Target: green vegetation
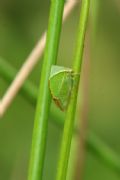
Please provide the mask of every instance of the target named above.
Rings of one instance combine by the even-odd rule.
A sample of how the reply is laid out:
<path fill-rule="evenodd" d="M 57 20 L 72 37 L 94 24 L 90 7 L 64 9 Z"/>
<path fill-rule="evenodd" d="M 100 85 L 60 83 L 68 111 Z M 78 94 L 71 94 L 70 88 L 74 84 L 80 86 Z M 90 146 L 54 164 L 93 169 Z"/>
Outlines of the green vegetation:
<path fill-rule="evenodd" d="M 53 103 L 50 108 L 51 98 L 48 86 L 48 80 L 52 64 L 56 64 L 56 59 L 59 66 L 71 67 L 71 61 L 73 45 L 77 44 L 75 50 L 72 69 L 81 76 L 81 71 L 83 48 L 84 36 L 86 24 L 81 15 L 79 29 L 78 28 L 78 15 L 79 7 L 77 7 L 63 27 L 63 30 L 60 43 L 61 20 L 64 2 L 52 1 L 58 4 L 52 4 L 51 11 L 57 15 L 49 19 L 47 43 L 42 70 L 40 70 L 41 66 L 41 61 L 31 75 L 29 79 L 25 82 L 20 91 L 21 96 L 17 96 L 5 114 L 1 119 L 0 128 L 0 179 L 7 180 L 26 180 L 28 175 L 27 173 L 29 161 L 29 155 L 32 136 L 34 113 L 38 96 L 38 99 L 35 122 L 35 127 L 33 133 L 33 141 L 29 174 L 29 180 L 37 179 L 50 180 L 56 179 L 56 169 L 58 169 L 57 174 L 57 180 L 66 180 L 67 168 L 69 160 L 69 156 L 71 140 L 73 134 L 76 141 L 78 134 L 78 127 L 74 127 L 74 121 L 77 91 L 79 76 L 72 91 L 74 99 L 70 101 L 70 105 L 67 112 L 61 112 Z M 119 61 L 120 53 L 119 48 L 120 44 L 119 37 L 120 28 L 119 21 L 120 15 L 119 2 L 112 0 L 99 1 L 91 0 L 91 8 L 89 25 L 91 37 L 91 54 L 92 54 L 89 80 L 88 131 L 87 136 L 85 140 L 86 144 L 86 154 L 83 180 L 99 180 L 104 179 L 115 180 L 119 180 L 120 164 L 120 159 L 119 154 L 120 150 L 119 139 L 120 113 L 119 109 L 120 105 L 119 91 L 120 87 L 119 82 L 120 73 L 119 68 Z M 19 1 L 15 0 L 14 2 L 6 3 L 0 2 L 1 11 L 0 36 L 0 90 L 1 98 L 14 78 L 17 73 L 17 69 L 19 69 L 40 36 L 46 28 L 47 21 L 50 4 L 49 0 L 38 2 L 37 0 L 29 2 L 28 0 L 17 2 Z M 78 29 L 77 41 L 73 42 L 75 33 Z M 79 14 L 87 15 L 87 7 Z M 38 89 L 40 74 L 41 74 L 40 88 Z M 59 43 L 60 45 L 60 52 L 57 59 Z M 55 26 L 55 21 L 60 25 Z M 63 138 L 61 147 L 61 137 Z M 60 150 L 60 159 L 58 153 Z M 48 65 L 48 58 L 49 60 L 49 68 Z M 53 24 L 53 19 L 55 20 Z M 74 157 L 74 152 L 72 156 Z"/>
<path fill-rule="evenodd" d="M 66 180 L 67 170 L 69 158 L 70 152 L 71 142 L 73 133 L 75 116 L 76 110 L 77 99 L 78 93 L 78 88 L 80 77 L 82 60 L 83 56 L 84 44 L 87 21 L 89 13 L 89 0 L 83 0 L 82 2 L 80 14 L 80 21 L 78 29 L 78 35 L 76 43 L 75 56 L 73 62 L 73 70 L 75 74 L 79 74 L 78 75 L 75 79 L 69 105 L 67 110 L 66 115 L 64 129 L 62 141 L 60 156 L 59 164 L 58 165 L 57 180 Z"/>
<path fill-rule="evenodd" d="M 36 111 L 35 120 L 34 130 L 33 134 L 32 147 L 31 158 L 30 162 L 29 175 L 28 179 L 31 180 L 38 180 L 42 179 L 44 163 L 47 137 L 48 125 L 48 120 L 50 107 L 51 101 L 50 90 L 49 92 L 48 82 L 51 70 L 51 66 L 56 63 L 58 51 L 60 35 L 62 23 L 62 19 L 64 4 L 64 0 L 61 1 L 57 0 L 52 0 L 51 3 L 50 15 L 48 28 L 46 46 L 43 64 L 42 68 L 40 84 L 40 88 L 38 94 L 38 99 Z"/>

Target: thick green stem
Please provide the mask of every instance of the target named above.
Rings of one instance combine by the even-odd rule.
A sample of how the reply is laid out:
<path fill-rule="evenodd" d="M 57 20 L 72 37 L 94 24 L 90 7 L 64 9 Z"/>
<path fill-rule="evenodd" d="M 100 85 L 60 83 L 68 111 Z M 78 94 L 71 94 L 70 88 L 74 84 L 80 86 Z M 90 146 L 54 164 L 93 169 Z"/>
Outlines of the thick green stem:
<path fill-rule="evenodd" d="M 62 19 L 64 4 L 64 0 L 51 0 L 50 17 L 49 21 L 47 37 L 45 53 L 44 60 L 42 68 L 41 76 L 40 87 L 38 95 L 38 101 L 36 110 L 35 121 L 34 129 L 33 133 L 32 148 L 30 162 L 29 174 L 28 179 L 31 180 L 41 180 L 43 171 L 45 155 L 46 144 L 48 127 L 48 119 L 50 106 L 51 100 L 50 92 L 49 90 L 48 83 L 51 67 L 52 65 L 56 63 L 59 42 L 61 29 L 62 23 Z"/>
<path fill-rule="evenodd" d="M 58 165 L 57 177 L 56 180 L 64 180 L 66 179 L 68 164 L 69 157 L 71 144 L 72 137 L 73 133 L 75 116 L 76 110 L 77 98 L 78 88 L 80 76 L 77 76 L 76 81 L 75 79 L 75 84 L 73 87 L 72 95 L 70 101 L 70 102 L 66 115 L 64 130 L 63 135 L 61 149 L 60 155 L 60 159 Z M 89 0 L 82 0 L 81 10 L 80 15 L 80 20 L 79 27 L 78 31 L 77 44 L 75 52 L 75 56 L 74 60 L 73 69 L 76 74 L 79 74 L 81 71 L 81 67 L 83 54 L 84 44 L 85 35 L 87 23 L 89 8 Z"/>

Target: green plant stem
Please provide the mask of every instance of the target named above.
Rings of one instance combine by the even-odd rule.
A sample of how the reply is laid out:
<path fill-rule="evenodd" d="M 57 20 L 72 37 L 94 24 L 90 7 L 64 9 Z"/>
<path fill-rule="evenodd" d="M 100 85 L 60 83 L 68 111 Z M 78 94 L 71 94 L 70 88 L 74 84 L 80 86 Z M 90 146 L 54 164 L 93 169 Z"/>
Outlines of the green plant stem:
<path fill-rule="evenodd" d="M 62 23 L 62 19 L 64 6 L 64 0 L 51 0 L 50 16 L 49 21 L 46 44 L 45 53 L 42 69 L 41 76 L 40 87 L 38 95 L 38 99 L 36 111 L 34 129 L 33 133 L 32 148 L 30 162 L 30 166 L 29 171 L 28 180 L 41 180 L 42 178 L 44 164 L 45 154 L 47 136 L 48 126 L 48 119 L 51 101 L 51 97 L 48 85 L 48 82 L 51 69 L 51 66 L 56 63 L 58 51 L 60 35 Z"/>
<path fill-rule="evenodd" d="M 75 116 L 76 110 L 77 98 L 78 88 L 80 76 L 77 76 L 75 85 L 73 87 L 72 96 L 70 100 L 70 103 L 67 110 L 66 115 L 65 123 L 63 135 L 61 148 L 60 155 L 60 159 L 58 163 L 58 167 L 57 176 L 56 180 L 66 180 L 67 171 L 69 158 L 71 143 L 73 133 Z M 75 52 L 75 56 L 73 66 L 73 71 L 77 74 L 79 74 L 81 71 L 81 67 L 83 54 L 85 35 L 86 29 L 88 16 L 89 8 L 89 0 L 82 0 L 80 16 L 80 20 L 79 27 L 78 31 L 77 44 Z"/>
<path fill-rule="evenodd" d="M 93 133 L 91 132 L 86 138 L 86 147 L 89 152 L 94 155 L 98 158 L 99 158 L 101 162 L 110 167 L 114 171 L 119 173 L 120 171 L 120 157 L 113 151 L 102 141 Z M 20 92 L 25 99 L 35 107 L 36 103 L 37 97 L 38 88 L 32 83 L 28 80 L 27 80 L 22 87 Z M 5 82 L 11 83 L 17 73 L 17 70 L 14 68 L 6 61 L 1 58 L 0 59 L 0 77 L 7 81 Z M 51 109 L 50 118 L 52 123 L 56 124 L 59 128 L 62 127 L 63 127 L 64 123 L 63 116 L 57 112 L 54 106 Z M 107 153 L 107 157 L 106 155 Z"/>

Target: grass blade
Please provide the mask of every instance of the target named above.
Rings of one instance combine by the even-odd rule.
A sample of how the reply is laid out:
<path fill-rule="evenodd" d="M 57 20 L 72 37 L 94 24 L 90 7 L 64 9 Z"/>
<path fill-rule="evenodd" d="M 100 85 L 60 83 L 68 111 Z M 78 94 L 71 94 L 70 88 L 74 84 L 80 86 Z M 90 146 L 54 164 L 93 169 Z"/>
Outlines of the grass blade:
<path fill-rule="evenodd" d="M 76 80 L 76 85 L 74 85 L 71 100 L 70 98 L 70 102 L 66 115 L 65 123 L 63 135 L 61 148 L 60 155 L 60 159 L 58 165 L 57 177 L 56 180 L 64 180 L 66 179 L 68 164 L 69 157 L 70 151 L 71 143 L 73 132 L 74 126 L 74 122 L 76 110 L 77 98 L 78 89 L 79 81 L 79 75 L 78 78 Z M 83 54 L 84 44 L 85 35 L 87 22 L 89 9 L 89 0 L 82 0 L 81 10 L 80 17 L 79 29 L 78 30 L 77 44 L 75 52 L 75 55 L 73 67 L 74 72 L 77 74 L 81 72 L 81 67 Z"/>
<path fill-rule="evenodd" d="M 48 84 L 49 74 L 50 76 L 51 65 L 56 63 L 59 42 L 61 29 L 62 23 L 62 19 L 64 4 L 64 0 L 58 1 L 60 0 L 52 0 L 51 2 L 50 15 L 48 28 L 46 45 L 45 52 L 41 75 L 40 87 L 38 95 L 38 101 L 36 110 L 35 121 L 34 129 L 33 133 L 32 148 L 30 162 L 29 174 L 28 179 L 31 180 L 41 180 L 43 171 L 45 154 L 46 144 L 47 135 L 49 110 L 50 108 L 51 98 L 49 89 Z"/>

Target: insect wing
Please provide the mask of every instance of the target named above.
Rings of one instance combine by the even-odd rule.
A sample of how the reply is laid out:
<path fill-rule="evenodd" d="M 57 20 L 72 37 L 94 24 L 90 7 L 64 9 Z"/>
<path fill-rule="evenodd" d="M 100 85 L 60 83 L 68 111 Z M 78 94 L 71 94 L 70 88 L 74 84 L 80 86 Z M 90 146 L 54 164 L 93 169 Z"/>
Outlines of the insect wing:
<path fill-rule="evenodd" d="M 59 108 L 64 111 L 67 107 L 70 97 L 73 84 L 73 80 L 71 74 L 71 72 L 69 71 L 61 71 L 59 72 L 54 74 L 50 79 L 50 89 L 53 99 Z"/>

